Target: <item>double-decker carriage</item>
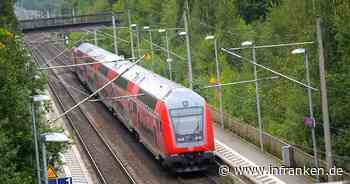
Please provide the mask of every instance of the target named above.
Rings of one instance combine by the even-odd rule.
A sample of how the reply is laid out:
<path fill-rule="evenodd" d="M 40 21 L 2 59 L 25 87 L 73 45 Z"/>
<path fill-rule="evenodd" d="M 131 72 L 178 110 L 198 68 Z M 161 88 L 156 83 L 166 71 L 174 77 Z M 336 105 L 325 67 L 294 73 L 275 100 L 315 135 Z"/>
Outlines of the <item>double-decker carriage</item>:
<path fill-rule="evenodd" d="M 180 85 L 152 72 L 138 65 L 136 65 L 99 93 L 104 103 L 121 121 L 129 130 L 137 135 L 140 142 L 144 144 L 146 148 L 152 152 L 156 159 L 160 160 L 163 164 L 177 172 L 187 172 L 205 170 L 213 160 L 214 142 L 213 128 L 211 114 L 208 106 L 204 98 L 191 90 Z M 93 91 L 101 87 L 107 82 L 124 71 L 132 65 L 132 63 L 114 54 L 88 43 L 84 43 L 74 49 L 74 63 L 82 63 L 106 61 L 115 61 L 115 62 L 87 65 L 76 67 L 76 72 L 80 80 L 87 85 L 89 89 Z M 113 99 L 107 97 L 129 96 L 128 95 L 136 97 Z"/>

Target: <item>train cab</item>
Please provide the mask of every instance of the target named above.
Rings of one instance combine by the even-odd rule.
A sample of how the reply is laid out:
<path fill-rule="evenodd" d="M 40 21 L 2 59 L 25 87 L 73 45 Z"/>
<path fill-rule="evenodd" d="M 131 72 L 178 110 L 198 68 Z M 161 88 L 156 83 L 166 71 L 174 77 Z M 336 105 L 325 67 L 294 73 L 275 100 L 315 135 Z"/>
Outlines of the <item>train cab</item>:
<path fill-rule="evenodd" d="M 214 150 L 213 132 L 210 112 L 205 101 L 201 96 L 186 88 L 174 88 L 166 98 L 165 103 L 168 110 L 169 122 L 171 134 L 172 146 L 169 151 L 169 155 L 165 161 L 165 164 L 169 165 L 178 172 L 187 172 L 205 170 L 213 160 L 213 155 L 212 151 Z"/>

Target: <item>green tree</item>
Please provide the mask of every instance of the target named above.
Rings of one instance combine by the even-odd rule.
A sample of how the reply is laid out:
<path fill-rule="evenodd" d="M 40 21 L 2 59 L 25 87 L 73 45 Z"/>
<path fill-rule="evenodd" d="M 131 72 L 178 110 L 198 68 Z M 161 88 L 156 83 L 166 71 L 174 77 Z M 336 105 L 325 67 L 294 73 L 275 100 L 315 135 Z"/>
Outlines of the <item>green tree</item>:
<path fill-rule="evenodd" d="M 0 27 L 5 27 L 11 30 L 16 30 L 17 26 L 17 22 L 16 18 L 14 14 L 13 5 L 13 1 L 11 0 L 4 0 L 0 2 Z"/>
<path fill-rule="evenodd" d="M 33 163 L 34 157 L 32 127 L 30 106 L 31 102 L 31 96 L 35 95 L 36 90 L 43 91 L 46 87 L 47 80 L 43 74 L 39 73 L 31 59 L 28 52 L 24 47 L 23 40 L 23 35 L 17 31 L 17 21 L 13 11 L 13 0 L 6 0 L 0 2 L 0 179 L 2 183 L 12 184 L 27 183 L 36 183 L 34 178 L 35 172 Z M 52 131 L 48 126 L 43 123 L 42 111 L 37 113 L 39 127 L 41 132 L 47 132 Z M 58 152 L 55 152 L 63 149 L 61 145 L 50 146 L 50 151 L 55 159 Z M 35 79 L 35 75 L 41 76 Z"/>
<path fill-rule="evenodd" d="M 236 3 L 236 7 L 237 5 L 239 15 L 248 23 L 261 19 L 265 19 L 266 17 L 269 13 L 271 8 L 278 6 L 280 4 L 280 0 L 237 0 Z"/>

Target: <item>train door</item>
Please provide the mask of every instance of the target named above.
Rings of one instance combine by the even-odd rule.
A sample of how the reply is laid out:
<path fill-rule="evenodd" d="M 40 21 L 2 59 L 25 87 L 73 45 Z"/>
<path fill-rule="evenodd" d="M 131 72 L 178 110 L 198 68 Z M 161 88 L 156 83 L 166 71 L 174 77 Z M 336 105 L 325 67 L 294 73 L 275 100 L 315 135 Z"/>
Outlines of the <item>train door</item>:
<path fill-rule="evenodd" d="M 96 82 L 97 88 L 101 88 L 107 81 L 107 77 L 108 69 L 105 65 L 101 64 L 98 69 L 96 73 L 96 75 L 99 77 L 96 77 Z M 108 91 L 107 89 L 111 86 L 108 86 L 104 88 L 100 93 L 101 96 L 105 97 L 109 97 L 108 95 Z"/>
<path fill-rule="evenodd" d="M 99 89 L 102 85 L 103 81 L 103 77 L 101 72 L 100 71 L 101 68 L 103 68 L 102 66 L 100 67 L 96 70 L 95 76 L 96 74 L 95 81 L 95 85 L 96 89 Z M 102 93 L 103 89 L 99 94 L 102 96 L 103 95 Z"/>
<path fill-rule="evenodd" d="M 87 68 L 87 76 L 86 74 L 87 78 L 86 76 L 87 80 L 87 83 L 90 88 L 91 91 L 94 91 L 95 89 L 95 73 L 94 69 L 92 65 L 88 65 Z"/>
<path fill-rule="evenodd" d="M 77 66 L 79 67 L 74 67 L 76 68 L 76 72 L 80 80 L 85 84 L 86 82 L 86 76 L 87 78 L 86 71 L 87 67 L 85 66 Z M 79 58 L 81 56 L 79 55 L 74 53 L 73 55 L 74 63 L 75 64 L 80 64 L 85 62 L 84 60 Z"/>
<path fill-rule="evenodd" d="M 78 75 L 80 76 L 80 80 L 85 84 L 86 82 L 87 74 L 86 69 L 87 71 L 87 67 L 85 66 L 81 66 L 77 67 L 77 69 L 79 74 Z"/>
<path fill-rule="evenodd" d="M 115 83 L 115 82 L 111 84 L 112 91 L 112 95 L 110 96 L 117 96 L 119 95 L 118 91 L 117 86 Z M 118 107 L 117 104 L 118 106 L 117 102 L 120 100 L 111 100 L 111 106 L 114 112 L 118 111 Z"/>
<path fill-rule="evenodd" d="M 155 144 L 158 149 L 161 150 L 162 146 L 162 129 L 161 125 L 162 127 L 160 120 L 156 119 L 154 119 L 154 120 L 156 124 L 155 128 L 156 127 L 155 133 L 156 131 L 155 136 Z"/>
<path fill-rule="evenodd" d="M 136 102 L 132 100 L 129 100 L 129 117 L 134 127 L 137 127 L 138 121 L 138 110 Z"/>

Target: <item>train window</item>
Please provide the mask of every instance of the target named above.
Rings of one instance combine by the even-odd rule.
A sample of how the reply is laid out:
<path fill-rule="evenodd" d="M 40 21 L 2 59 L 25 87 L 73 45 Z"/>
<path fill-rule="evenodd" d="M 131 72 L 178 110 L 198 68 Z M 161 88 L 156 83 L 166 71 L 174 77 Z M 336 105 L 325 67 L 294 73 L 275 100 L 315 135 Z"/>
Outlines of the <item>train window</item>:
<path fill-rule="evenodd" d="M 108 70 L 108 68 L 106 66 L 102 64 L 99 69 L 100 73 L 104 76 L 107 76 Z"/>
<path fill-rule="evenodd" d="M 119 77 L 115 82 L 115 84 L 119 87 L 123 89 L 127 89 L 128 81 L 122 77 Z"/>
<path fill-rule="evenodd" d="M 132 81 L 135 83 L 139 83 L 143 80 L 144 80 L 145 77 L 144 74 L 137 72 L 133 75 L 135 76 L 132 76 Z"/>
<path fill-rule="evenodd" d="M 134 107 L 133 105 L 134 111 L 135 112 L 137 112 L 137 105 L 134 101 Z"/>
<path fill-rule="evenodd" d="M 130 104 L 129 107 L 131 112 L 135 112 L 136 114 L 137 110 L 137 105 L 134 101 L 130 100 L 129 103 Z"/>
<path fill-rule="evenodd" d="M 172 122 L 172 127 L 175 134 L 175 136 L 176 142 L 178 146 L 181 145 L 188 143 L 193 143 L 198 144 L 203 141 L 204 124 L 203 113 L 203 108 L 201 107 L 192 107 L 188 108 L 171 109 L 170 114 Z"/>
<path fill-rule="evenodd" d="M 156 120 L 157 125 L 160 132 L 162 132 L 162 125 L 160 120 Z"/>
<path fill-rule="evenodd" d="M 138 99 L 144 103 L 146 105 L 153 110 L 155 107 L 157 100 L 157 99 L 152 96 L 148 93 L 141 89 L 139 93 L 141 94 L 145 94 L 144 95 L 138 96 Z"/>
<path fill-rule="evenodd" d="M 125 65 L 127 63 L 123 63 L 115 62 L 116 66 L 115 64 L 116 67 L 114 68 L 118 69 Z"/>
<path fill-rule="evenodd" d="M 91 52 L 95 49 L 92 48 L 89 48 L 84 52 L 87 53 Z"/>

